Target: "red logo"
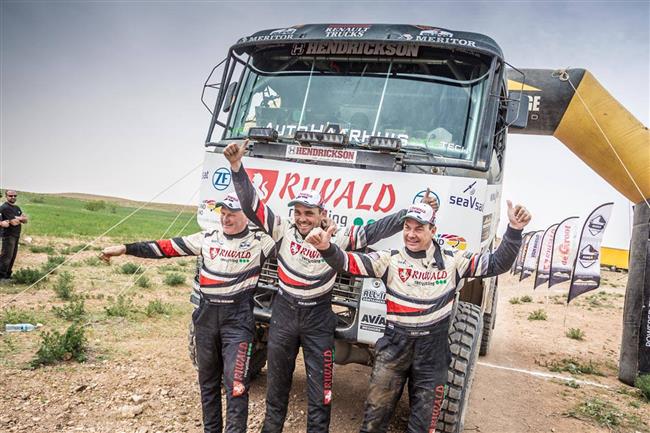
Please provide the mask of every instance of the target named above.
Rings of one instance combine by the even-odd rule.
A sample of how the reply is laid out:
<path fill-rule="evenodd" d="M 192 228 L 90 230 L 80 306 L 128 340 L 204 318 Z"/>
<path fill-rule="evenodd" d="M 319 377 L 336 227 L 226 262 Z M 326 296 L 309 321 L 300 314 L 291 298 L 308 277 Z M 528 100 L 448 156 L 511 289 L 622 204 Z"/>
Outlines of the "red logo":
<path fill-rule="evenodd" d="M 412 269 L 408 268 L 399 268 L 398 272 L 399 278 L 400 278 L 402 282 L 406 282 L 411 276 L 412 272 Z"/>
<path fill-rule="evenodd" d="M 301 246 L 297 243 L 293 241 L 292 241 L 290 245 L 290 251 L 292 255 L 295 255 L 299 253 L 301 249 Z"/>
<path fill-rule="evenodd" d="M 232 393 L 233 397 L 237 397 L 241 396 L 245 393 L 246 389 L 244 384 L 238 381 L 234 381 L 236 382 L 233 382 L 233 389 Z"/>
<path fill-rule="evenodd" d="M 328 349 L 323 352 L 323 358 L 324 362 L 323 367 L 323 379 L 324 399 L 323 401 L 325 405 L 330 405 L 332 398 L 332 391 L 333 369 L 333 362 L 334 362 L 332 350 Z"/>
<path fill-rule="evenodd" d="M 325 405 L 329 405 L 331 403 L 332 397 L 332 391 L 330 390 L 325 390 L 324 393 L 324 403 Z"/>
<path fill-rule="evenodd" d="M 266 203 L 271 196 L 276 186 L 279 173 L 277 170 L 271 170 L 252 168 L 247 168 L 246 171 L 262 202 Z"/>

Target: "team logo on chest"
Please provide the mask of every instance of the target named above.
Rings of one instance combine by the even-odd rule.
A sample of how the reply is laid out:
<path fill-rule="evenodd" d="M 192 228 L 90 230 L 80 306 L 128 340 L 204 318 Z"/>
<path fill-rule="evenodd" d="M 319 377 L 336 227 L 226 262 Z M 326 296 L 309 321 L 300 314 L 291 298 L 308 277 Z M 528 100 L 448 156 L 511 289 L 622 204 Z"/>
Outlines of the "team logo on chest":
<path fill-rule="evenodd" d="M 299 253 L 301 249 L 301 245 L 293 241 L 291 241 L 290 247 L 290 251 L 292 255 L 295 255 Z"/>
<path fill-rule="evenodd" d="M 399 268 L 398 273 L 399 277 L 402 282 L 405 282 L 411 277 L 412 273 L 413 270 L 409 268 Z"/>

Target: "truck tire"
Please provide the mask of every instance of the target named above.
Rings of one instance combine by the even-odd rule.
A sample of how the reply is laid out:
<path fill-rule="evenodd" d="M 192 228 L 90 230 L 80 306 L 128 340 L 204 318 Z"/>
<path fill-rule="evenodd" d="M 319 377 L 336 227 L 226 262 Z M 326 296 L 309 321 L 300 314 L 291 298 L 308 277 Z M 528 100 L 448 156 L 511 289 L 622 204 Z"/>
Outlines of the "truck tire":
<path fill-rule="evenodd" d="M 249 368 L 251 380 L 253 380 L 258 376 L 262 369 L 266 365 L 267 359 L 267 343 L 265 338 L 266 334 L 260 325 L 256 325 L 256 339 L 254 343 L 253 353 L 249 362 Z M 192 320 L 190 319 L 188 339 L 188 347 L 190 359 L 195 369 L 198 370 L 198 366 L 196 358 L 196 349 L 195 328 Z"/>
<path fill-rule="evenodd" d="M 448 373 L 447 394 L 442 406 L 441 412 L 437 425 L 436 432 L 453 433 L 461 433 L 463 429 L 466 409 L 468 405 L 469 397 L 479 350 L 483 323 L 480 307 L 476 305 L 460 301 L 450 331 L 450 347 L 452 354 L 452 359 Z"/>
<path fill-rule="evenodd" d="M 483 314 L 483 329 L 479 355 L 483 356 L 487 355 L 491 341 L 491 337 L 496 324 L 496 320 L 498 296 L 498 282 L 495 277 L 494 283 L 494 287 L 492 290 L 492 305 L 491 310 Z"/>

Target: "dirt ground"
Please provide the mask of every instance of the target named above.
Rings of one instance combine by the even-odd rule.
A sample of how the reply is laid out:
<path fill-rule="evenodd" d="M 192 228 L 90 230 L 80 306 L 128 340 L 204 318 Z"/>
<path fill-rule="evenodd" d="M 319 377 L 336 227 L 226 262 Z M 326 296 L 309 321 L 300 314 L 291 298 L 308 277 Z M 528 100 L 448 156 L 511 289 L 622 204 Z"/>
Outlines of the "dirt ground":
<path fill-rule="evenodd" d="M 193 259 L 150 261 L 120 257 L 110 267 L 92 262 L 97 251 L 80 253 L 62 268 L 74 274 L 75 292 L 84 296 L 88 312 L 86 330 L 89 347 L 88 359 L 85 363 L 68 362 L 33 370 L 28 367 L 40 344 L 39 332 L 4 334 L 0 342 L 0 432 L 109 432 L 114 433 L 201 432 L 201 411 L 196 375 L 187 354 L 187 326 L 190 315 L 188 283 L 193 273 Z M 564 304 L 567 286 L 533 291 L 531 278 L 520 282 L 508 274 L 500 278 L 497 323 L 489 355 L 479 359 L 465 424 L 465 432 L 605 432 L 611 429 L 598 424 L 598 420 L 619 419 L 615 431 L 650 432 L 650 405 L 639 398 L 634 389 L 623 385 L 616 378 L 626 274 L 603 271 L 603 286 L 595 297 L 581 296 L 567 308 Z M 336 366 L 331 431 L 338 433 L 357 432 L 360 426 L 370 370 L 363 365 Z M 42 331 L 65 330 L 69 323 L 54 317 L 50 306 L 65 304 L 57 299 L 52 289 L 57 277 L 53 275 L 48 282 L 19 295 L 26 286 L 0 285 L 0 306 L 10 305 L 37 315 L 44 323 Z M 305 375 L 302 360 L 298 360 L 285 432 L 304 432 L 306 423 Z M 264 412 L 266 370 L 263 371 L 250 390 L 249 431 L 259 431 Z M 576 374 L 573 382 L 537 376 L 535 372 L 572 378 L 568 371 L 552 372 L 551 367 L 568 358 L 593 365 L 602 375 Z M 127 317 L 107 317 L 103 308 L 121 291 L 133 295 L 134 304 L 140 311 Z M 133 277 L 119 273 L 120 265 L 130 261 L 145 264 L 152 288 L 130 287 Z M 568 415 L 575 407 L 595 399 L 613 405 L 598 418 L 584 414 Z M 28 246 L 22 245 L 15 268 L 41 265 L 48 257 L 44 254 L 30 253 Z M 141 311 L 154 298 L 173 304 L 171 314 L 149 317 Z M 403 432 L 408 412 L 408 400 L 402 397 L 391 426 L 393 432 Z M 163 284 L 163 277 L 172 271 L 186 275 L 186 284 L 173 287 Z M 583 341 L 568 338 L 564 333 L 570 328 L 579 328 L 586 334 Z M 540 308 L 547 313 L 547 320 L 528 320 L 529 314 Z M 61 240 L 39 238 L 33 241 L 41 246 L 53 242 L 57 248 L 65 246 Z M 511 298 L 531 296 L 532 302 L 511 303 Z M 598 383 L 600 387 L 579 381 Z"/>

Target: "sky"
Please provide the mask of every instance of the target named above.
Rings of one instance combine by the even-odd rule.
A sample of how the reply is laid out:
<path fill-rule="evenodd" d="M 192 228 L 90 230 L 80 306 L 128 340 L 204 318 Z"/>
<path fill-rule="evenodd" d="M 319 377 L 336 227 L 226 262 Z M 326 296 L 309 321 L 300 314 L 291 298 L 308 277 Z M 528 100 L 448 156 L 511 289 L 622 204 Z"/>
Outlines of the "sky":
<path fill-rule="evenodd" d="M 203 84 L 213 66 L 224 58 L 230 45 L 242 37 L 263 29 L 318 22 L 423 24 L 454 30 L 484 33 L 499 42 L 508 63 L 521 68 L 557 68 L 576 67 L 589 69 L 605 88 L 645 125 L 650 124 L 650 6 L 648 2 L 556 2 L 491 1 L 475 2 L 352 2 L 254 2 L 94 1 L 90 2 L 24 1 L 1 1 L 0 114 L 0 187 L 37 192 L 78 192 L 147 200 L 201 164 L 210 115 L 200 101 Z M 526 205 L 535 216 L 529 228 L 540 230 L 570 215 L 586 217 L 593 208 L 609 200 L 616 203 L 602 244 L 627 249 L 630 240 L 630 203 L 553 137 L 509 136 L 502 196 Z M 199 169 L 159 197 L 156 201 L 186 204 L 198 202 Z M 502 217 L 501 230 L 508 222 Z"/>

